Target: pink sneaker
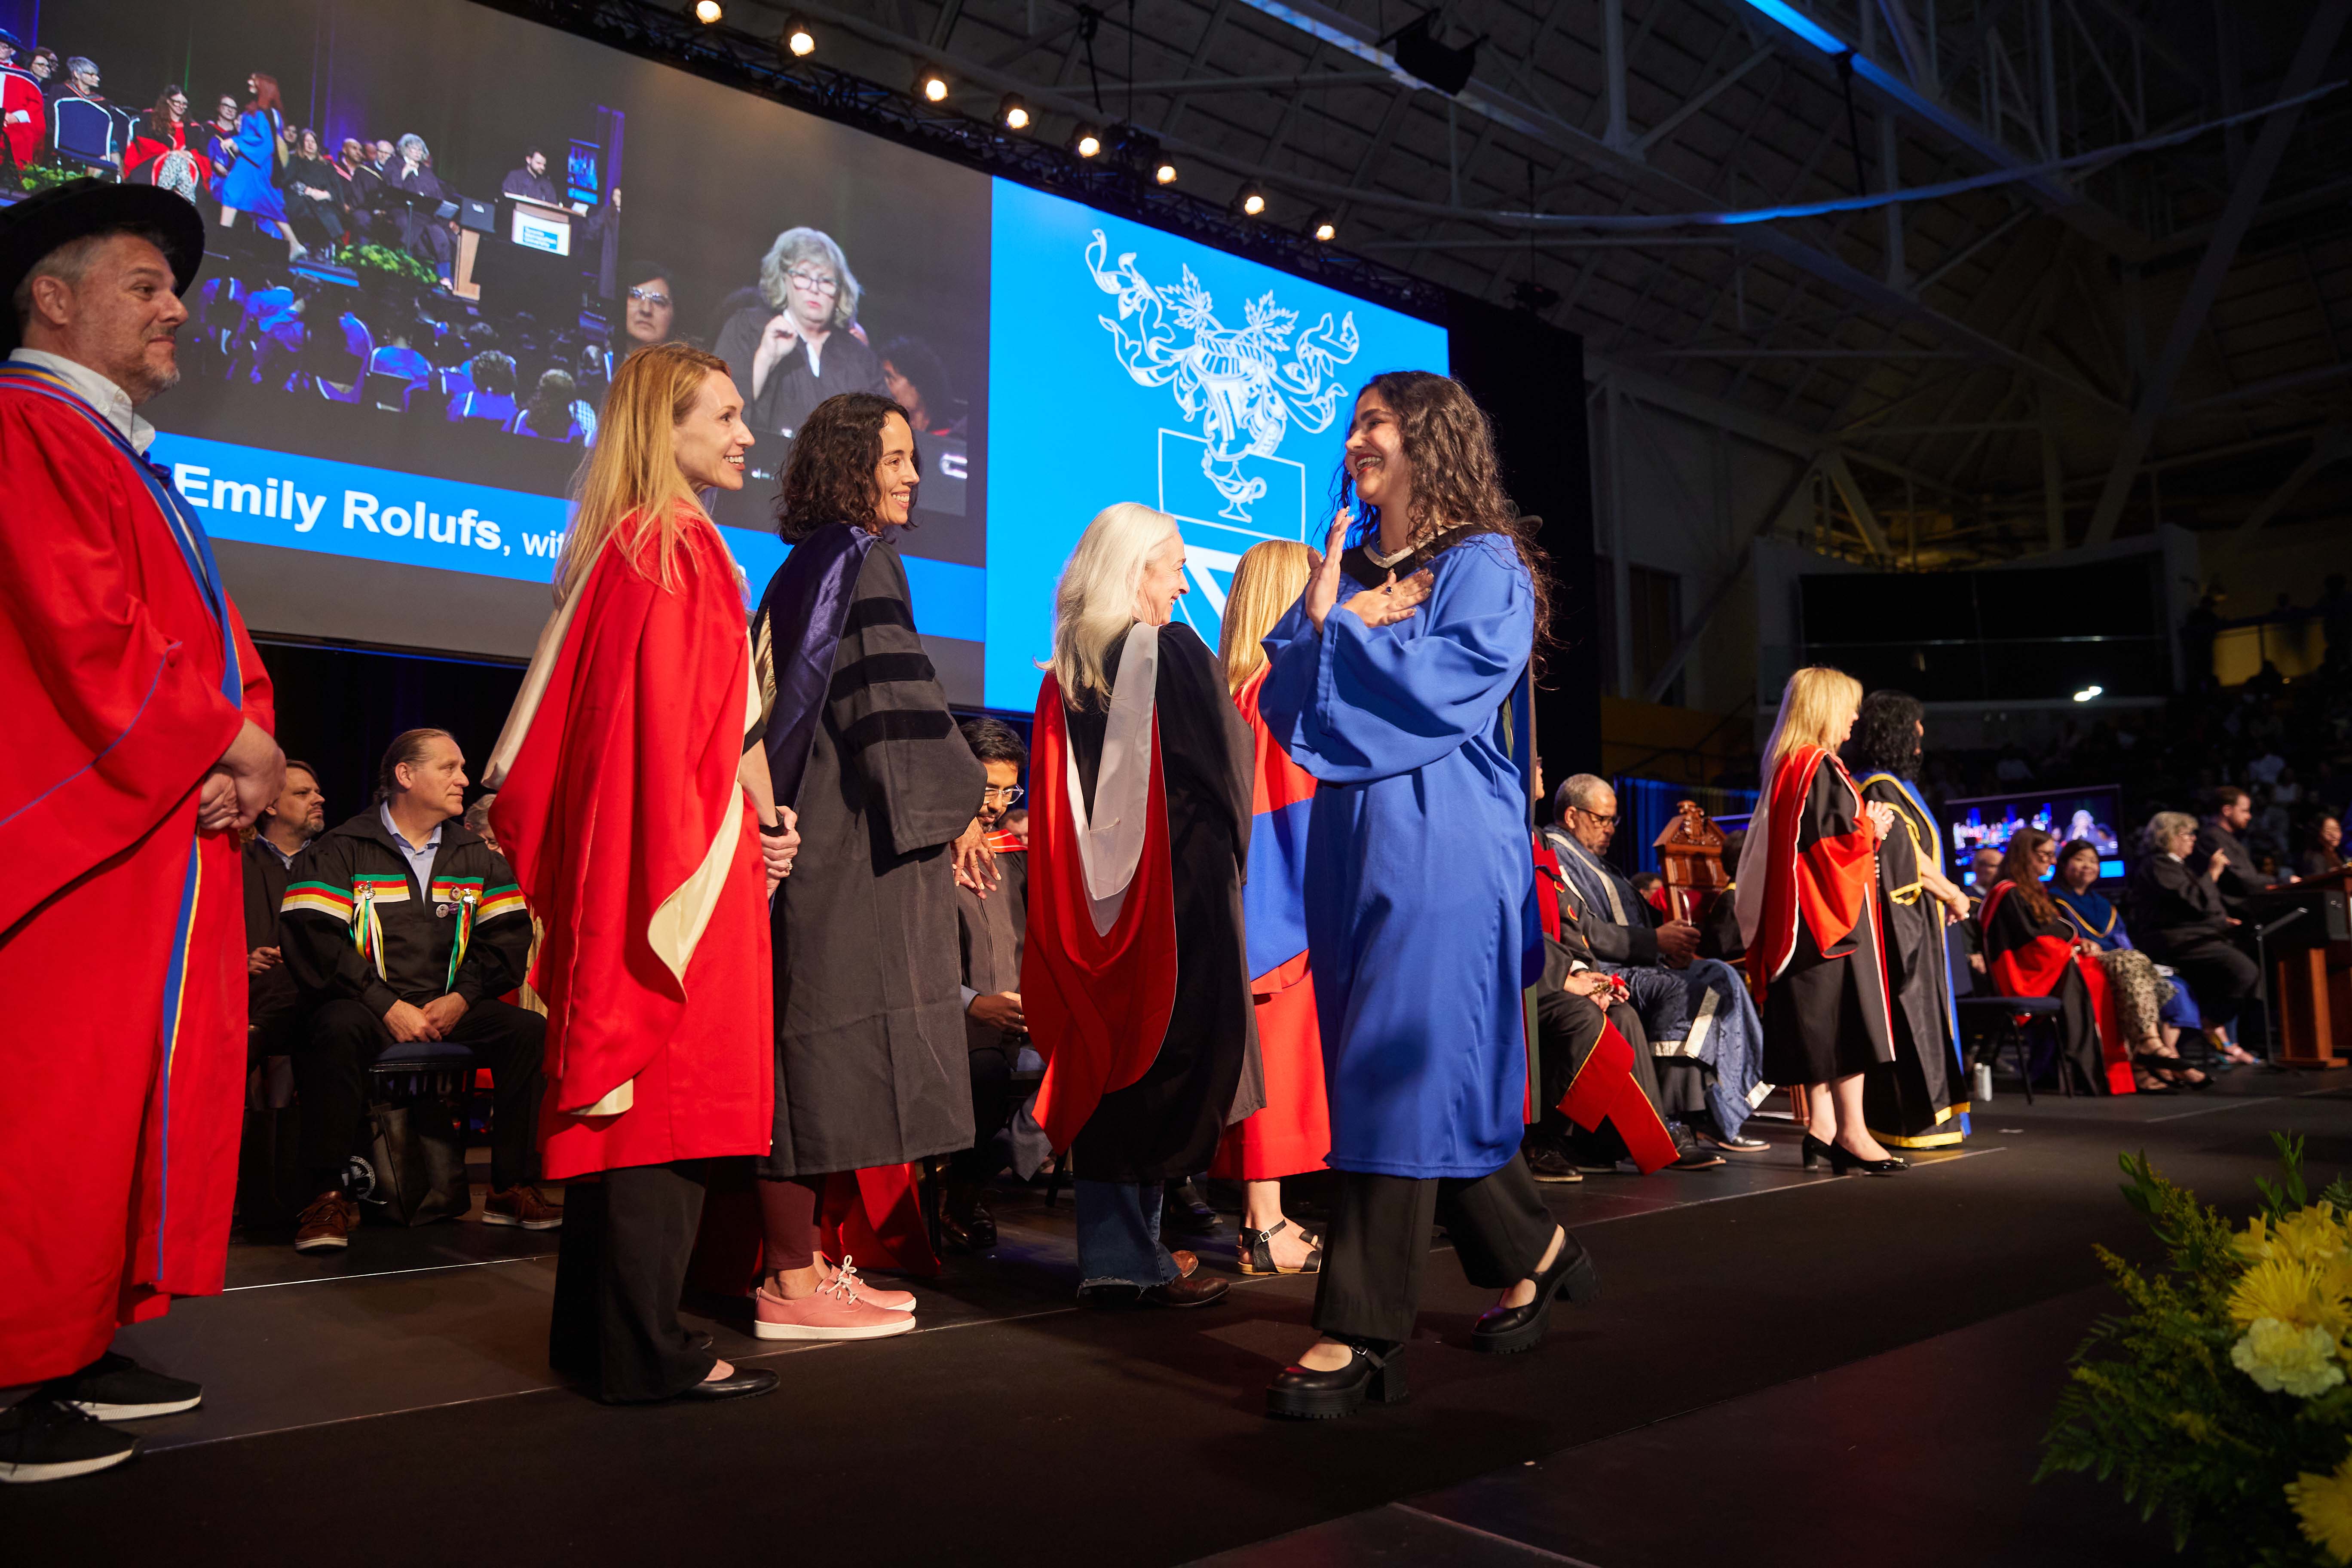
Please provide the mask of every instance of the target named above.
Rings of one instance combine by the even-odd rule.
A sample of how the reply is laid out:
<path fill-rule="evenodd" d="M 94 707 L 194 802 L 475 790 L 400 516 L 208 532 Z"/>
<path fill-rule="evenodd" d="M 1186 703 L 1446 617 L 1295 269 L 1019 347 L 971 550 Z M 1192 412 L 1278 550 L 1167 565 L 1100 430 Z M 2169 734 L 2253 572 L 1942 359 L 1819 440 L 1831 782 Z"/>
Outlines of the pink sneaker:
<path fill-rule="evenodd" d="M 817 1258 L 817 1265 L 827 1284 L 837 1278 L 845 1279 L 859 1300 L 867 1304 L 887 1311 L 913 1313 L 917 1307 L 917 1299 L 911 1292 L 880 1289 L 856 1272 L 852 1258 L 845 1255 L 838 1268 L 820 1253 Z"/>
<path fill-rule="evenodd" d="M 755 1291 L 754 1336 L 764 1341 L 853 1341 L 888 1337 L 911 1331 L 915 1324 L 911 1313 L 884 1310 L 868 1303 L 838 1274 L 808 1297 L 788 1301 L 770 1295 L 763 1285 Z"/>

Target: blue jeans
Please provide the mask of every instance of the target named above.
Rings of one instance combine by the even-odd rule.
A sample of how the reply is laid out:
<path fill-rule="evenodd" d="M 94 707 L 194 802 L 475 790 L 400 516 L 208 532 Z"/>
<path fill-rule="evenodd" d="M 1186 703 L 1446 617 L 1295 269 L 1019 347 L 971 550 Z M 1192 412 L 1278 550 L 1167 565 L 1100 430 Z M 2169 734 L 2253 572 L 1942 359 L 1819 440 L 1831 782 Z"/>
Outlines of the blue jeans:
<path fill-rule="evenodd" d="M 1124 1284 L 1141 1289 L 1178 1279 L 1179 1269 L 1173 1258 L 1159 1239 L 1164 1185 L 1158 1181 L 1140 1184 L 1089 1180 L 1082 1175 L 1074 1180 L 1081 1288 Z"/>

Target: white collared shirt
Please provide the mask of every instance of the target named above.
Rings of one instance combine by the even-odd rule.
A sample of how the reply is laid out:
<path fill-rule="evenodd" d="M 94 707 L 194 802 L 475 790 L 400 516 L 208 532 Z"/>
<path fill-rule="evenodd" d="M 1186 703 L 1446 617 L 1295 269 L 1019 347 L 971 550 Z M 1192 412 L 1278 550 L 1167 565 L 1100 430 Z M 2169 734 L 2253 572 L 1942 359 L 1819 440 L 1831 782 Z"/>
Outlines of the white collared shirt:
<path fill-rule="evenodd" d="M 433 868 L 442 839 L 443 824 L 436 824 L 421 846 L 412 845 L 396 826 L 390 813 L 388 801 L 379 803 L 380 820 L 415 878 L 417 896 L 420 900 L 429 899 Z"/>
<path fill-rule="evenodd" d="M 22 361 L 49 371 L 65 380 L 71 389 L 93 406 L 143 457 L 155 437 L 155 428 L 137 414 L 128 395 L 112 380 L 86 365 L 48 352 L 19 347 L 9 354 L 10 362 Z"/>

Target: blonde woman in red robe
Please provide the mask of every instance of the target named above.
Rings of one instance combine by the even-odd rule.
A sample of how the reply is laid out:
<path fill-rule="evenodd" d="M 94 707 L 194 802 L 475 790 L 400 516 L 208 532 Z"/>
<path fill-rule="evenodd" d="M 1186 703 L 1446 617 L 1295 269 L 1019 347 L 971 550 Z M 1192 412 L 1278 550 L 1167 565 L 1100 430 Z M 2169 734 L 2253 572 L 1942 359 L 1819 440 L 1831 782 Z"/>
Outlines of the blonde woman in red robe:
<path fill-rule="evenodd" d="M 551 1363 L 610 1404 L 762 1394 L 776 1385 L 772 1371 L 736 1369 L 678 1325 L 677 1310 L 713 1166 L 768 1152 L 773 1089 L 767 897 L 789 869 L 798 838 L 772 804 L 763 751 L 745 741 L 757 718 L 740 575 L 697 493 L 740 489 L 751 436 L 724 361 L 675 342 L 640 351 L 623 363 L 604 403 L 556 581 L 558 601 L 486 775 L 498 795 L 489 817 L 544 933 L 531 983 L 547 1003 L 546 1097 L 541 1127 L 546 1175 L 570 1181 L 551 1336 Z"/>
<path fill-rule="evenodd" d="M 1908 1167 L 1870 1134 L 1864 1113 L 1864 1075 L 1873 1065 L 1894 1061 L 1893 1027 L 1878 909 L 1877 847 L 1894 826 L 1894 807 L 1880 802 L 1865 803 L 1836 753 L 1853 728 L 1864 693 L 1859 682 L 1833 668 L 1810 667 L 1797 670 L 1788 681 L 1762 764 L 1762 786 L 1737 875 L 1736 896 L 1751 988 L 1758 995 L 1766 1033 L 1762 1076 L 1769 1083 L 1802 1086 L 1809 1121 L 1802 1162 L 1811 1170 L 1826 1160 L 1834 1173 L 1892 1175 Z"/>
<path fill-rule="evenodd" d="M 1244 1274 L 1315 1273 L 1321 1268 L 1320 1239 L 1297 1228 L 1283 1214 L 1280 1177 L 1324 1169 L 1330 1136 L 1320 1037 L 1307 959 L 1304 897 L 1307 827 L 1316 781 L 1270 738 L 1257 704 L 1268 665 L 1261 640 L 1302 595 L 1310 574 L 1310 552 L 1302 542 L 1268 540 L 1242 554 L 1222 615 L 1220 653 L 1229 689 L 1255 743 L 1249 865 L 1243 898 L 1253 998 L 1265 1079 L 1265 1106 L 1227 1130 L 1210 1173 L 1244 1183 L 1244 1209 L 1238 1242 L 1238 1264 Z"/>

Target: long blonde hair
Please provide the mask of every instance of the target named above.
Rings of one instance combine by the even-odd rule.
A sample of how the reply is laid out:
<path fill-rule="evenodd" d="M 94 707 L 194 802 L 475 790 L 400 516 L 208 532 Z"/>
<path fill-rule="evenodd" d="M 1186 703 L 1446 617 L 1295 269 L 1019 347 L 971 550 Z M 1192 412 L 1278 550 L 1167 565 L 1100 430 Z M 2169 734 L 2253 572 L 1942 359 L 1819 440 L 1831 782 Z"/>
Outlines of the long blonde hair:
<path fill-rule="evenodd" d="M 1107 654 L 1136 621 L 1136 602 L 1150 557 L 1170 539 L 1181 540 L 1175 519 L 1140 503 L 1120 502 L 1105 509 L 1090 522 L 1069 558 L 1056 587 L 1054 653 L 1047 666 L 1057 679 L 1065 702 L 1079 708 L 1107 703 L 1111 682 L 1104 666 Z"/>
<path fill-rule="evenodd" d="M 584 578 L 608 539 L 614 539 L 632 566 L 670 590 L 676 586 L 676 556 L 687 525 L 681 513 L 708 516 L 677 462 L 674 428 L 692 410 L 709 373 L 729 374 L 725 360 L 680 342 L 642 348 L 627 356 L 614 375 L 599 416 L 596 442 L 573 480 L 574 516 L 560 560 L 554 585 L 560 600 Z"/>
<path fill-rule="evenodd" d="M 1778 719 L 1766 745 L 1761 773 L 1768 785 L 1786 754 L 1801 747 L 1810 745 L 1835 750 L 1841 717 L 1857 714 L 1864 691 L 1859 680 L 1832 667 L 1804 667 L 1792 673 L 1784 689 Z"/>
<path fill-rule="evenodd" d="M 1308 581 L 1311 570 L 1308 547 L 1294 541 L 1265 541 L 1245 550 L 1237 564 L 1223 613 L 1219 650 L 1230 693 L 1235 693 L 1267 663 L 1261 640 L 1298 600 Z"/>

